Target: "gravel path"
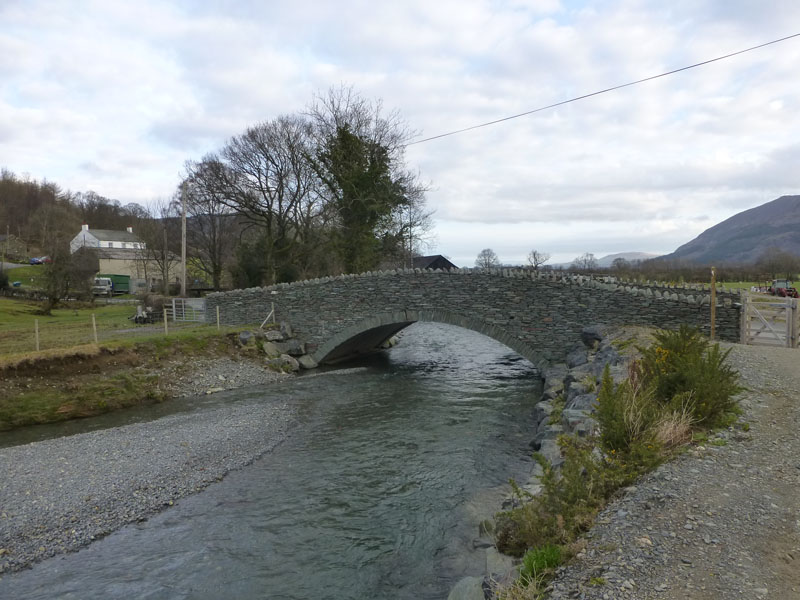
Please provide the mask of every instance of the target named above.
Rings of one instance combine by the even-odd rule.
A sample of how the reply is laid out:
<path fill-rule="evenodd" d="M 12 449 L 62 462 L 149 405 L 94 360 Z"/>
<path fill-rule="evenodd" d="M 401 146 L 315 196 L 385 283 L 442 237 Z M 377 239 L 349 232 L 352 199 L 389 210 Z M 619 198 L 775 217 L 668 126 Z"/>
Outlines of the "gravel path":
<path fill-rule="evenodd" d="M 214 409 L 170 416 L 154 421 L 44 441 L 0 450 L 0 573 L 21 569 L 43 558 L 74 550 L 129 523 L 141 520 L 171 504 L 177 499 L 200 490 L 232 470 L 245 466 L 281 442 L 294 422 L 292 410 L 281 402 L 264 400 L 232 404 Z M 182 374 L 169 382 L 184 393 L 205 393 L 210 389 L 269 383 L 281 378 L 248 361 L 216 359 L 207 363 L 197 363 L 195 372 Z"/>
<path fill-rule="evenodd" d="M 663 465 L 601 513 L 589 536 L 588 546 L 570 566 L 561 569 L 552 586 L 551 598 L 697 600 L 745 598 L 784 600 L 800 598 L 800 350 L 734 345 L 729 360 L 740 371 L 744 385 L 751 389 L 742 394 L 743 420 L 750 424 L 750 432 L 728 430 L 706 444 L 697 446 L 669 464 Z"/>

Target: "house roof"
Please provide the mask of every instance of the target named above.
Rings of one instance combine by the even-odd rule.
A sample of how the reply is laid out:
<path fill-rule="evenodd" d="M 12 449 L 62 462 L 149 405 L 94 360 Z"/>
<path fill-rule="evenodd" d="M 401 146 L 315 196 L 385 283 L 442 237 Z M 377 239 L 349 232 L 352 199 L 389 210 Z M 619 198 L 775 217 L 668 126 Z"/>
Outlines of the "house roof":
<path fill-rule="evenodd" d="M 90 252 L 95 254 L 98 259 L 134 260 L 142 258 L 141 254 L 138 250 L 134 249 L 106 248 L 81 247 L 77 252 Z"/>
<path fill-rule="evenodd" d="M 100 241 L 132 242 L 138 242 L 142 241 L 134 234 L 126 231 L 121 231 L 98 229 L 91 229 L 86 232 L 92 235 Z"/>
<path fill-rule="evenodd" d="M 413 267 L 422 269 L 433 268 L 445 268 L 449 269 L 458 267 L 442 255 L 431 255 L 433 256 L 413 257 Z"/>

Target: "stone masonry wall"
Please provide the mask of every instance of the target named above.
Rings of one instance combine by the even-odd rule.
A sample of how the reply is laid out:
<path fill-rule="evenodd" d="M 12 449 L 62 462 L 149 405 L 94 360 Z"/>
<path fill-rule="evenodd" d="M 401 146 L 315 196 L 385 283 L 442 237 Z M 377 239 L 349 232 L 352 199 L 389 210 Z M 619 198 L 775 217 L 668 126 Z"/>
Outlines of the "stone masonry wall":
<path fill-rule="evenodd" d="M 276 320 L 290 322 L 297 337 L 308 343 L 315 359 L 320 360 L 334 347 L 357 334 L 376 327 L 418 320 L 452 323 L 486 334 L 509 346 L 539 366 L 546 362 L 563 360 L 566 352 L 580 340 L 580 330 L 587 324 L 623 325 L 636 324 L 675 329 L 682 324 L 698 326 L 708 334 L 710 327 L 709 291 L 703 288 L 620 282 L 612 278 L 600 278 L 516 269 L 430 271 L 409 269 L 324 278 L 288 284 L 211 294 L 207 298 L 207 316 L 213 320 L 218 305 L 222 324 L 259 323 L 265 319 L 274 303 Z M 740 335 L 740 314 L 739 295 L 720 291 L 717 295 L 717 338 L 737 342 Z"/>

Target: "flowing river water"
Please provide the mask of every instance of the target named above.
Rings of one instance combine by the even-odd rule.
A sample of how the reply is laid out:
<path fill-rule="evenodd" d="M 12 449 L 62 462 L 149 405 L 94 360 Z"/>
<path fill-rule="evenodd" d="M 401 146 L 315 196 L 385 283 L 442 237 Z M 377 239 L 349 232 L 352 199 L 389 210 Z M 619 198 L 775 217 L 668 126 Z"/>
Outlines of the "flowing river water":
<path fill-rule="evenodd" d="M 399 346 L 346 368 L 296 378 L 288 383 L 220 395 L 220 401 L 251 401 L 274 394 L 298 407 L 299 423 L 285 442 L 261 459 L 142 523 L 128 526 L 76 553 L 49 559 L 24 572 L 4 576 L 3 587 L 17 598 L 280 599 L 319 599 L 444 598 L 458 578 L 483 573 L 484 553 L 472 548 L 479 521 L 496 511 L 510 477 L 525 479 L 533 467 L 529 451 L 531 411 L 540 394 L 540 381 L 531 364 L 493 340 L 459 328 L 435 324 L 416 324 L 405 331 Z M 121 414 L 83 427 L 115 426 L 131 418 Z"/>

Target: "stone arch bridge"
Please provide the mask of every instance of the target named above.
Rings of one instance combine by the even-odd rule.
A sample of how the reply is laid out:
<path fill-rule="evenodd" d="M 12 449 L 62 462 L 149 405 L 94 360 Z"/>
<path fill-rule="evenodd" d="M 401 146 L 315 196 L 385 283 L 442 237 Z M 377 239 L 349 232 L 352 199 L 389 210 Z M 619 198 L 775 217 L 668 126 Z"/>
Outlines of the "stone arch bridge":
<path fill-rule="evenodd" d="M 379 348 L 386 340 L 405 327 L 417 321 L 431 321 L 457 325 L 489 336 L 506 345 L 542 369 L 549 362 L 562 360 L 568 351 L 579 342 L 582 328 L 591 324 L 619 325 L 634 324 L 675 329 L 684 323 L 710 331 L 710 300 L 708 288 L 622 282 L 611 278 L 596 278 L 552 272 L 517 269 L 470 270 L 458 269 L 449 271 L 408 269 L 331 277 L 265 287 L 210 294 L 207 298 L 207 319 L 214 319 L 219 306 L 221 323 L 232 325 L 263 322 L 274 306 L 276 320 L 289 322 L 297 338 L 306 343 L 307 352 L 319 363 L 331 363 Z M 720 339 L 738 342 L 740 329 L 739 295 L 722 292 L 717 294 L 717 332 Z"/>

